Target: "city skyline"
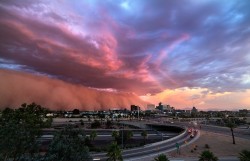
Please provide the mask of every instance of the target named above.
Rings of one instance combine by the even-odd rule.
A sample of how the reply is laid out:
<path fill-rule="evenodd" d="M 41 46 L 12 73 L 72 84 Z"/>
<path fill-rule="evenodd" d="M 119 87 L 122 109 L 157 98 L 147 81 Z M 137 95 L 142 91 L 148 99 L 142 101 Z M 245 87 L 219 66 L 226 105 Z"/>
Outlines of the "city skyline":
<path fill-rule="evenodd" d="M 215 0 L 208 0 L 198 1 L 194 0 L 144 1 L 140 0 L 98 1 L 34 1 L 27 0 L 23 1 L 0 1 L 0 8 L 0 77 L 0 106 L 14 106 L 24 102 L 34 102 L 54 108 L 83 107 L 90 109 L 101 109 L 105 107 L 128 107 L 132 104 L 146 107 L 148 103 L 158 104 L 160 102 L 179 108 L 185 108 L 194 106 L 200 109 L 235 110 L 245 108 L 250 109 L 250 45 L 250 2 L 246 0 L 241 1 Z"/>

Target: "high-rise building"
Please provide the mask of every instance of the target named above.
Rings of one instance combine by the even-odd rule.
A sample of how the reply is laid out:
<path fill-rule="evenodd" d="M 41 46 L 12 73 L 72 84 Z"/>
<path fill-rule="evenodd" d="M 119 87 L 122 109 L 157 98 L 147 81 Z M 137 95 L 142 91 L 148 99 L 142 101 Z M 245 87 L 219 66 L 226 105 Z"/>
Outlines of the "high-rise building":
<path fill-rule="evenodd" d="M 131 105 L 131 111 L 136 111 L 140 110 L 140 107 L 135 105 Z"/>
<path fill-rule="evenodd" d="M 158 106 L 156 106 L 156 109 L 163 111 L 163 106 L 161 102 L 160 102 Z"/>

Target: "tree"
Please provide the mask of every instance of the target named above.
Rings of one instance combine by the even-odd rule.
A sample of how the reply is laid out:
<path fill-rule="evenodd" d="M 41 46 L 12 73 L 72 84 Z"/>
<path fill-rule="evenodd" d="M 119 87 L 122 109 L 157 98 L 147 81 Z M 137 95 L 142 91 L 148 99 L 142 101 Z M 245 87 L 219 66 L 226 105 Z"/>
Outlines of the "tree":
<path fill-rule="evenodd" d="M 78 109 L 74 109 L 72 112 L 72 113 L 77 115 L 80 114 L 80 110 Z"/>
<path fill-rule="evenodd" d="M 234 131 L 232 130 L 237 126 L 231 121 L 230 121 L 225 125 L 230 128 L 232 136 L 233 142 L 234 145 L 235 143 Z"/>
<path fill-rule="evenodd" d="M 250 151 L 246 150 L 244 150 L 239 153 L 240 156 L 239 157 L 240 161 L 250 161 Z"/>
<path fill-rule="evenodd" d="M 161 154 L 153 159 L 155 160 L 153 161 L 169 161 L 169 160 L 165 154 Z"/>
<path fill-rule="evenodd" d="M 215 157 L 213 153 L 208 150 L 206 150 L 202 152 L 199 158 L 199 161 L 218 161 L 218 158 L 216 156 Z"/>
<path fill-rule="evenodd" d="M 71 126 L 67 126 L 64 130 L 57 132 L 54 137 L 44 158 L 45 161 L 55 161 L 53 160 L 62 161 L 68 161 L 72 160 L 77 161 L 87 161 L 92 160 L 89 154 L 89 150 L 85 143 L 85 136 L 84 132 L 80 129 L 76 129 Z"/>
<path fill-rule="evenodd" d="M 36 154 L 39 150 L 39 143 L 36 139 L 41 136 L 41 132 L 42 128 L 46 127 L 50 127 L 52 120 L 50 119 L 44 119 L 46 114 L 48 110 L 34 103 L 28 105 L 23 103 L 19 108 L 15 110 L 8 108 L 2 111 L 2 115 L 0 119 L 0 139 L 1 137 L 0 146 L 0 160 L 9 160 L 10 158 L 15 161 L 17 161 L 23 158 L 29 158 L 34 160 L 37 156 Z"/>
<path fill-rule="evenodd" d="M 116 142 L 112 142 L 112 143 L 109 147 L 107 155 L 108 158 L 107 161 L 123 161 L 122 155 L 122 151 L 121 150 L 117 144 Z"/>
<path fill-rule="evenodd" d="M 93 142 L 94 140 L 97 136 L 97 132 L 96 131 L 92 131 L 90 134 L 90 138 Z"/>
<path fill-rule="evenodd" d="M 128 140 L 130 140 L 133 136 L 133 132 L 130 130 L 123 130 L 119 131 L 119 136 L 118 143 L 122 143 L 120 142 L 124 143 L 124 146 L 126 142 L 127 144 Z"/>
<path fill-rule="evenodd" d="M 124 131 L 124 138 L 125 142 L 132 138 L 133 136 L 133 132 L 131 130 L 128 130 Z"/>
<path fill-rule="evenodd" d="M 117 142 L 119 138 L 119 131 L 114 131 L 112 132 L 112 136 Z"/>
<path fill-rule="evenodd" d="M 125 143 L 133 137 L 133 132 L 130 130 L 122 130 L 118 132 L 120 133 L 119 136 L 119 141 L 122 141 L 123 138 L 124 143 Z"/>
<path fill-rule="evenodd" d="M 148 135 L 147 131 L 143 130 L 145 131 L 142 131 L 141 136 L 142 136 L 144 141 L 144 146 L 146 143 L 146 139 Z"/>

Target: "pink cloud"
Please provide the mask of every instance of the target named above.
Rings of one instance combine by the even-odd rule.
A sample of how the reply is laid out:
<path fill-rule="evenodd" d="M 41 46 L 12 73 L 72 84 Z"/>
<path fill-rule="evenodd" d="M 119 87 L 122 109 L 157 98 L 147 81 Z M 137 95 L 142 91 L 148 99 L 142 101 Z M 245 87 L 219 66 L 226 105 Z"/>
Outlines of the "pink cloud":
<path fill-rule="evenodd" d="M 6 54 L 2 55 L 4 59 L 14 60 L 15 62 L 26 66 L 37 72 L 43 73 L 47 73 L 56 77 L 62 78 L 68 81 L 75 82 L 92 87 L 103 88 L 114 88 L 123 91 L 132 91 L 140 94 L 142 91 L 139 84 L 143 83 L 148 86 L 150 85 L 155 88 L 154 83 L 147 64 L 149 61 L 150 57 L 144 58 L 141 60 L 137 59 L 138 63 L 135 63 L 128 66 L 128 63 L 121 58 L 118 49 L 118 41 L 114 34 L 105 29 L 101 29 L 102 34 L 97 36 L 90 34 L 86 36 L 72 32 L 67 25 L 49 24 L 24 15 L 19 16 L 18 13 L 12 12 L 11 16 L 1 19 L 0 22 L 3 26 L 8 26 L 8 28 L 2 37 L 10 37 L 10 40 L 2 38 L 1 42 L 3 42 L 1 49 Z M 14 32 L 15 30 L 15 39 L 19 39 L 21 40 L 19 45 L 28 49 L 25 51 L 20 51 L 16 45 L 15 47 L 15 51 L 9 55 L 7 47 L 3 44 L 11 44 L 13 41 L 13 36 L 9 36 Z M 4 13 L 6 14 L 10 12 L 7 8 Z M 16 24 L 14 25 L 8 25 L 7 20 L 11 24 Z M 17 55 L 16 52 L 22 53 Z"/>

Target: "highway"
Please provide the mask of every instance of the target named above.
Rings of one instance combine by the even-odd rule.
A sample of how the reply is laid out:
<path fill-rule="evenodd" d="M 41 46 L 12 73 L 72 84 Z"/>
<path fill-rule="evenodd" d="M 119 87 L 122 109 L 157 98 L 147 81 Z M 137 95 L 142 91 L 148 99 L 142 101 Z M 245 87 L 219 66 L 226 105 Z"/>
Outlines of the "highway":
<path fill-rule="evenodd" d="M 174 150 L 176 149 L 176 143 L 178 142 L 182 146 L 182 145 L 185 145 L 187 142 L 190 142 L 195 139 L 190 138 L 190 134 L 185 131 L 183 133 L 179 134 L 175 132 L 161 131 L 161 132 L 157 131 L 155 129 L 145 129 L 145 127 L 149 127 L 142 122 L 139 123 L 141 128 L 144 128 L 144 129 L 129 129 L 129 130 L 133 131 L 133 137 L 134 139 L 144 139 L 141 137 L 141 133 L 143 131 L 146 130 L 148 134 L 148 139 L 158 139 L 158 140 L 164 140 L 156 143 L 148 144 L 142 147 L 123 150 L 123 158 L 124 160 L 136 160 L 136 158 L 139 158 L 143 156 L 147 156 L 147 155 L 156 155 L 167 151 Z M 122 129 L 94 129 L 97 132 L 97 136 L 95 140 L 102 140 L 105 139 L 105 140 L 113 140 L 114 138 L 111 135 L 114 130 L 122 130 Z M 49 141 L 52 140 L 53 135 L 57 130 L 54 129 L 45 129 L 43 131 L 42 137 L 39 140 L 41 141 Z M 92 156 L 94 158 L 94 160 L 107 160 L 106 153 L 92 153 Z M 84 130 L 86 135 L 89 136 L 93 129 L 86 129 Z M 128 129 L 123 129 L 123 130 L 128 130 Z M 157 123 L 156 125 L 160 125 Z M 129 122 L 129 124 L 132 122 Z"/>
<path fill-rule="evenodd" d="M 195 140 L 198 136 L 199 135 L 195 133 L 195 137 L 194 138 L 190 138 L 190 134 L 185 131 L 185 132 L 178 136 L 174 138 L 155 143 L 138 148 L 135 148 L 127 150 L 123 150 L 122 154 L 124 160 L 137 160 L 137 158 L 139 158 L 143 156 L 153 155 L 157 155 L 162 153 L 164 152 L 171 151 L 176 149 L 176 143 L 178 143 L 182 146 L 183 146 L 187 143 L 189 143 Z M 96 154 L 92 154 L 93 158 L 96 160 L 100 160 L 102 161 L 107 159 L 106 154 L 107 153 L 98 153 Z"/>
<path fill-rule="evenodd" d="M 146 130 L 148 135 L 148 139 L 152 139 L 165 140 L 174 137 L 178 135 L 178 133 L 169 132 L 165 133 L 158 133 L 158 132 L 154 130 L 140 129 L 130 129 L 133 133 L 133 137 L 131 138 L 138 139 L 143 139 L 141 135 L 141 132 L 145 130 Z M 97 140 L 114 140 L 113 136 L 112 138 L 112 132 L 115 130 L 104 129 L 85 129 L 84 131 L 86 135 L 86 136 L 90 136 L 90 133 L 94 130 L 97 132 L 97 137 L 94 139 Z M 42 132 L 42 136 L 37 140 L 44 141 L 49 141 L 53 139 L 54 133 L 58 130 L 52 129 L 44 129 Z M 123 129 L 125 130 L 123 131 L 129 130 L 127 129 Z M 118 130 L 123 130 L 121 129 L 120 129 Z"/>

